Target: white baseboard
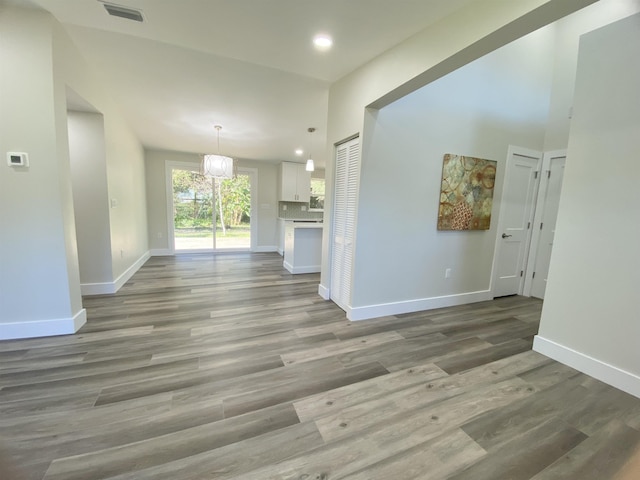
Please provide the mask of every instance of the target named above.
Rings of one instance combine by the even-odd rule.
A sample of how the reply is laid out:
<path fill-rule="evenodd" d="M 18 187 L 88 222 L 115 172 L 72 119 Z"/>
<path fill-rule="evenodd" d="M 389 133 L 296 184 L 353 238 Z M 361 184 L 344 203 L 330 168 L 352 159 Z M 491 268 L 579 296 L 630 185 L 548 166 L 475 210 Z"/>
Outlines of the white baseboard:
<path fill-rule="evenodd" d="M 627 371 L 621 369 L 543 337 L 537 334 L 534 338 L 533 350 L 566 365 L 576 369 L 601 381 L 639 398 L 640 398 L 640 377 Z"/>
<path fill-rule="evenodd" d="M 81 295 L 86 296 L 108 294 L 114 294 L 130 279 L 151 256 L 151 252 L 146 252 L 113 282 L 93 283 L 89 283 L 81 284 Z"/>
<path fill-rule="evenodd" d="M 279 251 L 277 246 L 257 246 L 256 248 L 252 250 L 252 252 L 261 253 L 268 253 L 275 252 Z"/>
<path fill-rule="evenodd" d="M 173 250 L 166 248 L 168 249 L 153 249 L 149 250 L 150 256 L 174 256 L 175 254 Z"/>
<path fill-rule="evenodd" d="M 116 292 L 115 282 L 105 282 L 101 283 L 87 283 L 81 284 L 81 292 L 82 296 L 100 295 L 107 294 L 112 294 Z"/>
<path fill-rule="evenodd" d="M 330 298 L 330 291 L 328 288 L 321 284 L 319 284 L 318 287 L 318 294 L 325 300 L 329 300 Z"/>
<path fill-rule="evenodd" d="M 145 253 L 124 272 L 115 280 L 116 292 L 139 270 L 150 257 L 150 252 L 148 251 Z"/>
<path fill-rule="evenodd" d="M 357 307 L 352 307 L 347 310 L 347 318 L 352 321 L 363 320 L 391 315 L 407 313 L 472 303 L 490 300 L 493 298 L 490 290 L 472 292 L 460 294 L 426 298 L 406 301 Z"/>
<path fill-rule="evenodd" d="M 282 256 L 284 256 L 284 250 L 279 248 L 278 246 L 277 250 L 277 254 L 278 253 Z"/>
<path fill-rule="evenodd" d="M 294 267 L 288 262 L 284 261 L 283 264 L 284 268 L 288 270 L 291 274 L 318 273 L 322 270 L 320 265 L 310 266 L 302 266 Z"/>
<path fill-rule="evenodd" d="M 86 310 L 82 309 L 72 317 L 59 319 L 51 319 L 32 321 L 5 323 L 0 323 L 0 340 L 4 340 L 41 337 L 72 334 L 78 331 L 80 327 L 86 323 Z"/>

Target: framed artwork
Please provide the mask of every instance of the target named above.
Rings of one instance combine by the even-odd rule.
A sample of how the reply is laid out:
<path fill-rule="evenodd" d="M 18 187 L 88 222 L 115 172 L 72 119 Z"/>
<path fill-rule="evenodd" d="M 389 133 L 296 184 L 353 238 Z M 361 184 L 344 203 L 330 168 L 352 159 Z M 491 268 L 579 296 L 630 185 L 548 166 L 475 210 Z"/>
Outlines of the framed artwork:
<path fill-rule="evenodd" d="M 472 157 L 449 154 L 444 155 L 437 230 L 488 230 L 490 226 L 493 194 L 495 181 L 497 162 L 490 160 Z"/>

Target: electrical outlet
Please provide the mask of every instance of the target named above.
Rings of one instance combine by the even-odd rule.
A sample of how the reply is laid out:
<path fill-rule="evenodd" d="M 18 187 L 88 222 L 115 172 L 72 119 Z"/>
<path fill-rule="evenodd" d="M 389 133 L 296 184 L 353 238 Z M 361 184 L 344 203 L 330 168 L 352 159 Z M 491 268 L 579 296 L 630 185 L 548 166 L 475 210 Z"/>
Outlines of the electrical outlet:
<path fill-rule="evenodd" d="M 301 206 L 301 211 L 306 211 L 307 209 L 308 208 L 304 205 Z"/>
<path fill-rule="evenodd" d="M 445 277 L 446 279 L 451 278 L 452 269 L 451 268 L 447 268 L 445 271 Z"/>
<path fill-rule="evenodd" d="M 286 205 L 282 205 L 282 210 L 285 211 L 287 210 L 287 205 L 285 204 Z"/>
<path fill-rule="evenodd" d="M 157 232 L 157 238 L 160 239 L 162 238 L 162 232 Z"/>

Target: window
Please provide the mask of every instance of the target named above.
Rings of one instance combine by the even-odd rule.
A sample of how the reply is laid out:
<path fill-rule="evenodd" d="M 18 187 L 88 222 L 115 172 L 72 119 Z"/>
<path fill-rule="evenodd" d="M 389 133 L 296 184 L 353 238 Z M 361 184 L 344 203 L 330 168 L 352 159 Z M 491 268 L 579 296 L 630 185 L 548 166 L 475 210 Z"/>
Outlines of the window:
<path fill-rule="evenodd" d="M 325 180 L 318 178 L 311 178 L 311 192 L 309 206 L 309 211 L 324 211 L 325 189 Z"/>

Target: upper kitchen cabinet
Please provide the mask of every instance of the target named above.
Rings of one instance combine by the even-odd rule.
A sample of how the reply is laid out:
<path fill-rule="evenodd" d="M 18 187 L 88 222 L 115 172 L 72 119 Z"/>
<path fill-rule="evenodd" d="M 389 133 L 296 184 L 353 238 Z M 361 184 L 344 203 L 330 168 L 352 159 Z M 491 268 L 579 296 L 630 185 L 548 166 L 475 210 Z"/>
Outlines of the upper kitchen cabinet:
<path fill-rule="evenodd" d="M 280 201 L 299 202 L 309 203 L 310 199 L 311 176 L 309 172 L 305 170 L 305 164 L 301 164 L 288 162 L 282 162 L 280 165 Z"/>

